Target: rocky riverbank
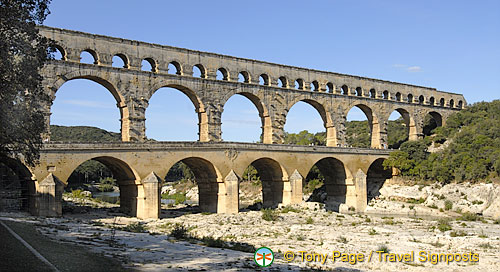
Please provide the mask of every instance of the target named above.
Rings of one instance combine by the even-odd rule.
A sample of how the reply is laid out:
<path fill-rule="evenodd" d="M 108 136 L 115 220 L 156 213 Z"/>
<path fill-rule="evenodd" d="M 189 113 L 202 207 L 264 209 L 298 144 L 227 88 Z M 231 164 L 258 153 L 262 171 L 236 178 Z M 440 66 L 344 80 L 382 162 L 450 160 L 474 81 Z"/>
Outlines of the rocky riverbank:
<path fill-rule="evenodd" d="M 142 271 L 224 271 L 307 271 L 312 268 L 339 271 L 497 271 L 499 266 L 500 234 L 500 220 L 496 218 L 498 198 L 499 186 L 492 184 L 481 184 L 423 185 L 405 186 L 394 181 L 386 184 L 380 191 L 380 196 L 371 201 L 366 214 L 342 214 L 325 210 L 322 203 L 309 202 L 296 206 L 263 211 L 243 211 L 237 214 L 210 214 L 200 213 L 196 206 L 180 205 L 172 207 L 164 206 L 160 220 L 141 220 L 119 214 L 117 205 L 93 203 L 91 199 L 82 200 L 70 199 L 76 205 L 85 205 L 85 209 L 69 211 L 61 218 L 42 219 L 24 215 L 17 215 L 15 220 L 31 221 L 46 235 L 55 239 L 87 246 L 95 251 L 121 260 L 127 267 Z M 277 257 L 269 269 L 261 269 L 253 263 L 252 247 L 258 248 L 262 246 L 270 247 Z M 421 253 L 428 257 L 434 254 L 455 254 L 450 256 L 477 254 L 478 262 L 463 261 L 446 263 L 443 258 L 435 264 L 428 260 L 423 262 Z M 343 260 L 338 257 L 334 263 L 332 257 L 334 251 L 347 254 L 361 254 L 365 257 L 362 261 L 356 256 Z M 324 264 L 318 254 L 315 261 L 302 261 L 301 254 L 307 253 L 323 254 L 326 258 Z M 411 261 L 391 261 L 390 256 L 413 257 Z M 292 252 L 295 257 L 292 261 L 285 260 L 285 252 Z M 387 251 L 393 255 L 378 255 L 377 251 Z"/>

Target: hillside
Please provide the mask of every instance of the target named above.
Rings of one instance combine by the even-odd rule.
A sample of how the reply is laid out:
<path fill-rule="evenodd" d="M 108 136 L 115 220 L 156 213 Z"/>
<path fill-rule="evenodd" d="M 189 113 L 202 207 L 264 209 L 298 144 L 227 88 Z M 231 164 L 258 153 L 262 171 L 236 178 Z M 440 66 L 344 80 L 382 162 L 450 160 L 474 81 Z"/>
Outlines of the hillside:
<path fill-rule="evenodd" d="M 117 142 L 121 141 L 121 137 L 120 133 L 110 132 L 96 127 L 84 126 L 68 126 L 50 125 L 51 133 L 51 141 L 78 142 Z"/>
<path fill-rule="evenodd" d="M 443 183 L 467 181 L 482 181 L 491 182 L 499 179 L 500 173 L 500 100 L 495 100 L 491 102 L 482 102 L 476 103 L 461 111 L 453 114 L 447 119 L 446 126 L 434 129 L 434 135 L 428 136 L 421 140 L 413 142 L 406 142 L 402 144 L 400 150 L 392 153 L 389 159 L 384 164 L 388 167 L 392 166 L 398 168 L 403 176 L 411 177 L 415 179 L 439 181 Z M 433 147 L 440 146 L 442 143 L 444 148 L 434 153 L 428 153 L 428 147 L 432 145 Z"/>

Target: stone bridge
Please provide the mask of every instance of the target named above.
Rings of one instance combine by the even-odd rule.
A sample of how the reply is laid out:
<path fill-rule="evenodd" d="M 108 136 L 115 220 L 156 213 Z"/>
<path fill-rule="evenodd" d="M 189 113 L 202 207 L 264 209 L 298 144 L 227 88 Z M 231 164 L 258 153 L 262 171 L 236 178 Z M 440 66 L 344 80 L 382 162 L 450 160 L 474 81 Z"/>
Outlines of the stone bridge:
<path fill-rule="evenodd" d="M 448 116 L 466 105 L 464 97 L 459 94 L 444 92 L 431 88 L 271 63 L 260 61 L 61 29 L 39 26 L 41 34 L 53 40 L 54 46 L 61 54 L 61 59 L 50 61 L 43 69 L 43 85 L 51 100 L 40 107 L 45 111 L 47 131 L 39 165 L 28 169 L 18 162 L 10 161 L 4 162 L 29 183 L 30 209 L 33 213 L 43 215 L 60 215 L 62 190 L 73 170 L 86 160 L 93 159 L 104 163 L 119 181 L 122 210 L 142 218 L 157 218 L 159 214 L 159 191 L 161 180 L 173 164 L 179 161 L 186 163 L 194 173 L 199 188 L 200 208 L 207 211 L 232 213 L 238 211 L 238 194 L 239 180 L 247 166 L 252 165 L 257 169 L 263 182 L 262 189 L 264 205 L 272 207 L 280 203 L 291 204 L 302 202 L 302 182 L 313 165 L 317 166 L 325 177 L 329 203 L 343 204 L 363 212 L 368 199 L 391 173 L 382 167 L 382 161 L 391 152 L 387 148 L 387 129 L 389 116 L 394 110 L 401 114 L 409 130 L 409 140 L 415 140 L 423 135 L 424 119 L 428 114 L 440 125 L 444 125 Z M 50 143 L 50 124 L 51 106 L 58 90 L 64 83 L 74 79 L 87 79 L 97 82 L 109 90 L 114 97 L 121 115 L 121 143 L 94 144 L 90 143 L 74 144 Z M 150 99 L 156 91 L 163 87 L 177 88 L 191 100 L 198 114 L 199 142 L 146 142 L 145 114 Z M 262 144 L 232 143 L 222 141 L 221 116 L 226 102 L 232 95 L 241 95 L 249 99 L 258 110 L 262 123 Z M 326 146 L 296 146 L 284 145 L 284 127 L 288 111 L 299 101 L 307 102 L 317 110 L 323 121 L 327 137 Z M 367 116 L 371 135 L 371 149 L 346 148 L 346 116 L 353 107 L 359 107 Z M 93 64 L 80 63 L 82 51 L 93 55 Z M 111 66 L 114 55 L 122 59 L 123 67 L 118 68 Z M 147 62 L 152 69 L 144 71 L 142 62 Z"/>

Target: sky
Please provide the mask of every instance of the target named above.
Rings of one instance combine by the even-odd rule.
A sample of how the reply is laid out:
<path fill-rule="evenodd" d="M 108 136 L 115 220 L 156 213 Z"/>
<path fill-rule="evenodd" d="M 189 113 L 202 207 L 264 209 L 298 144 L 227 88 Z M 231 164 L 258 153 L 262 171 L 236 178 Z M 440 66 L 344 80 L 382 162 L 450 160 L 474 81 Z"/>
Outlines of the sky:
<path fill-rule="evenodd" d="M 73 1 L 53 0 L 50 6 L 51 13 L 43 25 L 185 48 L 302 67 L 380 79 L 436 88 L 442 91 L 463 93 L 468 103 L 500 99 L 500 1 L 436 1 L 432 0 L 414 1 L 355 1 L 351 0 L 307 1 L 284 0 L 266 1 L 119 1 L 115 0 L 99 1 Z M 66 83 L 58 90 L 52 109 L 51 124 L 96 126 L 111 131 L 120 131 L 120 116 L 114 98 L 103 86 L 87 80 L 74 80 Z M 157 140 L 197 140 L 197 116 L 189 99 L 177 90 L 164 88 L 152 97 L 146 113 L 146 135 Z M 247 98 L 235 95 L 225 105 L 222 117 L 222 138 L 226 141 L 255 142 L 261 134 L 261 122 L 255 107 Z M 293 106 L 287 117 L 285 128 L 287 132 L 298 132 L 302 130 L 317 132 L 325 130 L 319 114 L 310 106 L 302 102 Z M 364 114 L 355 108 L 348 114 L 348 120 L 365 120 Z"/>

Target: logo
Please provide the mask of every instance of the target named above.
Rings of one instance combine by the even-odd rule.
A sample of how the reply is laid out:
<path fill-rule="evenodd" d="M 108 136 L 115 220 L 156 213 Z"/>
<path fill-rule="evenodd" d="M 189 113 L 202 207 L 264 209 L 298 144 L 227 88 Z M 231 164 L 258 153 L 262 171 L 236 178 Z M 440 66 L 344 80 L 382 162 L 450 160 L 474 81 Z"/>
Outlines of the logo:
<path fill-rule="evenodd" d="M 262 247 L 258 249 L 257 249 L 254 254 L 254 260 L 256 264 L 262 267 L 266 267 L 272 264 L 274 260 L 274 254 L 272 250 L 266 247 Z"/>

